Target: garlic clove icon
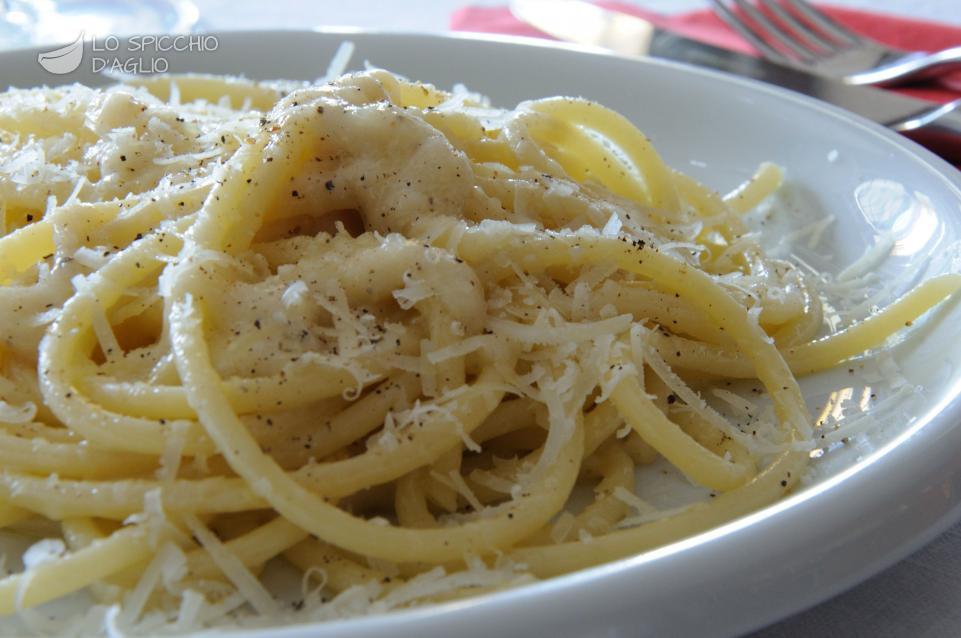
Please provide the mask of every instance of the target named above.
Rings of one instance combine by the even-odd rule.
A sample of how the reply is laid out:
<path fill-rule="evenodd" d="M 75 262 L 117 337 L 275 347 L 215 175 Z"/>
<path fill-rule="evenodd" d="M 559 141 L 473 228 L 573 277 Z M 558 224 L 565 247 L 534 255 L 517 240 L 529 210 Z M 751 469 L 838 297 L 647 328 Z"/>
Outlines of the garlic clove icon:
<path fill-rule="evenodd" d="M 51 73 L 60 75 L 69 73 L 77 69 L 82 61 L 83 53 L 83 32 L 81 32 L 75 41 L 55 50 L 38 54 L 38 63 L 46 70 Z"/>

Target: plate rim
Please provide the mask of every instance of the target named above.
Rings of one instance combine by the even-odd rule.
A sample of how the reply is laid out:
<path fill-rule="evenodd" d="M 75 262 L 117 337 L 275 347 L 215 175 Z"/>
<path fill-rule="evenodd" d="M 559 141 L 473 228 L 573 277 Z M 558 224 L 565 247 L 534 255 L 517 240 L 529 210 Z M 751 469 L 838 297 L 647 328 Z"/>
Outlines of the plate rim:
<path fill-rule="evenodd" d="M 705 548 L 743 545 L 751 535 L 746 528 L 783 527 L 791 517 L 801 517 L 823 504 L 825 495 L 841 496 L 874 481 L 874 475 L 888 471 L 891 463 L 918 456 L 936 444 L 931 438 L 952 436 L 961 444 L 961 381 L 948 391 L 937 409 L 929 409 L 920 420 L 862 460 L 810 488 L 719 527 L 645 553 L 508 590 L 475 596 L 468 599 L 350 619 L 245 629 L 219 628 L 216 633 L 226 636 L 270 635 L 283 637 L 340 635 L 367 636 L 385 631 L 426 631 L 428 636 L 452 614 L 494 614 L 503 608 L 535 604 L 614 577 L 633 581 L 642 568 L 670 560 L 702 562 Z M 961 172 L 926 149 L 876 123 L 837 107 L 790 90 L 724 72 L 669 60 L 622 56 L 594 47 L 521 36 L 461 32 L 445 33 L 336 27 L 319 27 L 310 29 L 215 30 L 205 34 L 235 38 L 281 37 L 292 34 L 314 35 L 323 38 L 403 38 L 444 42 L 455 41 L 559 50 L 571 53 L 623 60 L 643 66 L 661 66 L 688 75 L 703 75 L 750 92 L 766 94 L 779 101 L 787 100 L 827 116 L 853 124 L 877 140 L 898 149 L 928 168 L 961 200 Z M 756 629 L 822 602 L 871 577 L 924 545 L 961 518 L 961 494 L 957 494 L 950 509 L 936 515 L 928 514 L 928 524 L 904 537 L 857 572 L 780 609 L 772 609 L 766 618 L 753 617 L 734 624 L 739 632 Z M 31 47 L 0 51 L 0 72 L 15 54 L 37 53 L 47 47 Z M 961 468 L 954 477 L 961 482 Z M 492 630 L 488 625 L 480 636 Z"/>

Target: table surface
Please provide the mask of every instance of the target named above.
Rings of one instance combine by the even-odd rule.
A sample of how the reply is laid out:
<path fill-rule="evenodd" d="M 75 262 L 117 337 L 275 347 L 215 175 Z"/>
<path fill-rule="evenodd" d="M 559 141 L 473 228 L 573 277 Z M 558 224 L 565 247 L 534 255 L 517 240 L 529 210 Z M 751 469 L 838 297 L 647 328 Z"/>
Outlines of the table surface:
<path fill-rule="evenodd" d="M 908 636 L 915 637 L 961 636 L 961 530 L 960 523 L 921 550 L 851 590 L 813 608 L 752 634 L 752 638 L 799 638 L 811 636 L 853 635 L 880 638 Z M 203 28 L 217 30 L 232 29 L 297 28 L 317 26 L 346 26 L 403 31 L 440 32 L 447 30 L 450 14 L 466 0 L 356 0 L 352 2 L 335 1 L 279 0 L 260 2 L 253 0 L 194 0 L 200 10 Z M 871 9 L 876 11 L 961 25 L 961 4 L 956 0 L 831 0 L 832 4 Z M 703 0 L 631 0 L 638 6 L 667 13 L 701 8 L 707 3 Z M 500 5 L 507 1 L 473 0 L 474 5 Z"/>
<path fill-rule="evenodd" d="M 214 28 L 245 29 L 303 25 L 355 26 L 383 29 L 439 32 L 448 29 L 449 15 L 459 7 L 469 3 L 478 6 L 492 6 L 505 5 L 508 0 L 356 0 L 349 2 L 326 0 L 311 2 L 304 0 L 278 0 L 268 3 L 259 3 L 253 0 L 193 0 L 201 9 L 202 20 Z M 961 4 L 956 0 L 830 0 L 830 4 L 872 9 L 870 10 L 952 23 L 961 25 Z M 666 13 L 702 8 L 708 4 L 706 0 L 626 0 L 642 7 Z M 279 10 L 287 6 L 291 7 L 291 11 Z"/>

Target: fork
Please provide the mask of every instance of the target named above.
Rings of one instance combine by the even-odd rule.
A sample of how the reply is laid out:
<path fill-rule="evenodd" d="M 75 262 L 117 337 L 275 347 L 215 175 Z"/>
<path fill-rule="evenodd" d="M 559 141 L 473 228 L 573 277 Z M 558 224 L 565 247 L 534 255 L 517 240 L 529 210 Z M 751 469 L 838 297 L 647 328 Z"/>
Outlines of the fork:
<path fill-rule="evenodd" d="M 711 0 L 716 14 L 751 44 L 767 59 L 824 75 L 837 77 L 850 84 L 897 85 L 932 77 L 961 69 L 961 46 L 930 53 L 906 51 L 886 46 L 853 32 L 803 0 L 756 0 L 756 4 L 743 0 Z"/>

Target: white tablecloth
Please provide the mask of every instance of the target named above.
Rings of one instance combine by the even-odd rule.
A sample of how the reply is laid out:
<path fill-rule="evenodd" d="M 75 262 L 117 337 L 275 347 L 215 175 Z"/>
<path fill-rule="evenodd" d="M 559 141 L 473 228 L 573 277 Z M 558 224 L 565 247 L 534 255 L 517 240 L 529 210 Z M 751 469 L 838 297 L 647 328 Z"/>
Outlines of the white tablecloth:
<path fill-rule="evenodd" d="M 961 525 L 958 525 L 917 553 L 840 596 L 756 633 L 752 638 L 806 638 L 810 636 L 922 637 L 961 636 Z M 200 9 L 203 26 L 208 29 L 309 28 L 313 26 L 352 26 L 378 29 L 440 32 L 446 30 L 450 14 L 466 0 L 329 0 L 314 2 L 291 0 L 194 0 Z M 830 0 L 833 4 L 863 7 L 884 12 L 961 24 L 961 5 L 958 0 Z M 699 8 L 706 3 L 701 0 L 634 0 L 639 6 L 665 12 Z M 474 4 L 502 4 L 506 1 L 474 0 Z"/>

